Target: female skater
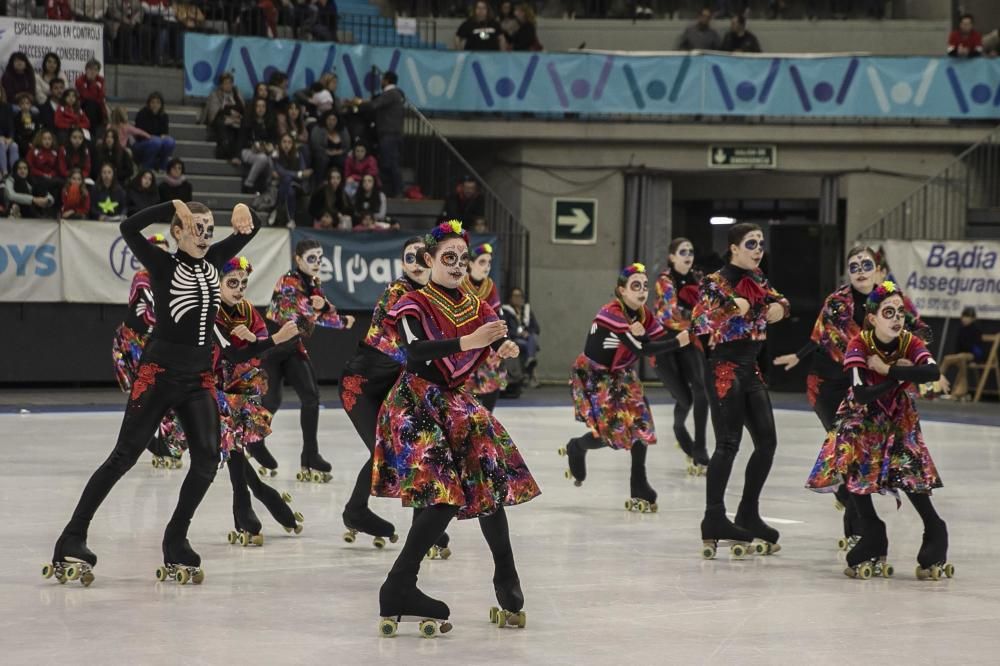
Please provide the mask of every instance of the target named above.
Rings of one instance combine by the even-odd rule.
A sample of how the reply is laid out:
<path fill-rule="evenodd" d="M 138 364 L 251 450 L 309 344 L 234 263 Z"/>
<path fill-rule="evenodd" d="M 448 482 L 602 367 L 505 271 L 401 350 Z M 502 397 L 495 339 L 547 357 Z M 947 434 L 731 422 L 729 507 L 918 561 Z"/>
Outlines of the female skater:
<path fill-rule="evenodd" d="M 678 444 L 688 458 L 688 474 L 704 475 L 709 461 L 706 445 L 706 429 L 708 413 L 708 399 L 705 384 L 705 356 L 699 338 L 693 338 L 690 345 L 672 353 L 661 353 L 655 357 L 655 369 L 661 381 L 675 399 L 673 430 Z M 694 246 L 687 238 L 680 237 L 670 241 L 668 256 L 668 268 L 659 275 L 655 284 L 656 296 L 653 307 L 654 316 L 665 329 L 675 332 L 689 330 L 691 325 L 691 312 L 698 300 L 698 285 L 701 277 L 692 269 L 694 259 Z M 685 421 L 693 405 L 695 435 L 693 440 L 685 425 Z"/>
<path fill-rule="evenodd" d="M 807 380 L 807 396 L 825 431 L 834 430 L 837 411 L 851 386 L 851 377 L 844 367 L 844 357 L 849 342 L 860 334 L 866 314 L 866 302 L 874 287 L 886 278 L 887 270 L 879 254 L 867 246 L 856 246 L 847 253 L 847 270 L 850 280 L 827 297 L 817 318 L 808 343 L 797 352 L 776 357 L 773 363 L 791 371 L 805 357 L 811 357 L 813 361 Z M 855 544 L 860 534 L 856 511 L 850 503 L 850 494 L 845 486 L 839 486 L 835 493 L 839 506 L 844 508 L 844 536 L 839 542 L 840 550 L 847 550 Z M 925 344 L 930 340 L 931 330 L 920 318 L 911 302 L 904 297 L 905 324 L 908 330 L 924 340 Z"/>
<path fill-rule="evenodd" d="M 355 355 L 346 365 L 340 384 L 340 397 L 344 408 L 369 452 L 369 457 L 359 472 L 354 489 L 345 507 L 342 518 L 347 529 L 343 539 L 352 544 L 358 532 L 375 536 L 374 545 L 379 548 L 384 547 L 386 537 L 394 543 L 397 539 L 394 526 L 378 516 L 368 508 L 368 499 L 371 493 L 372 475 L 372 456 L 379 410 L 406 362 L 406 352 L 400 342 L 395 326 L 387 324 L 387 314 L 400 298 L 426 284 L 429 276 L 428 270 L 420 264 L 420 255 L 423 250 L 422 238 L 415 237 L 405 240 L 402 256 L 403 275 L 388 286 L 374 309 L 371 324 Z"/>
<path fill-rule="evenodd" d="M 350 328 L 355 321 L 352 315 L 338 315 L 335 306 L 324 297 L 319 275 L 323 256 L 320 242 L 305 239 L 297 244 L 295 250 L 295 268 L 281 277 L 274 290 L 266 317 L 278 327 L 289 321 L 295 321 L 303 333 L 295 340 L 281 345 L 266 354 L 263 360 L 268 376 L 269 387 L 263 404 L 273 415 L 281 405 L 283 379 L 288 378 L 300 400 L 300 425 L 303 437 L 303 446 L 300 458 L 300 470 L 295 477 L 301 481 L 328 482 L 332 477 L 330 464 L 320 455 L 318 445 L 319 389 L 315 371 L 304 344 L 316 326 L 338 329 Z M 277 462 L 266 448 L 266 443 L 262 440 L 249 445 L 248 449 L 261 466 L 259 471 L 263 475 L 269 469 L 272 476 L 276 474 Z"/>
<path fill-rule="evenodd" d="M 169 408 L 176 411 L 190 444 L 191 464 L 180 490 L 179 501 L 166 528 L 162 544 L 164 566 L 181 584 L 191 579 L 200 584 L 204 577 L 199 557 L 186 538 L 190 521 L 215 476 L 219 452 L 219 414 L 213 391 L 211 327 L 219 305 L 219 268 L 248 244 L 261 225 L 245 203 L 233 208 L 232 219 L 234 234 L 212 246 L 214 222 L 210 209 L 199 203 L 174 201 L 147 208 L 120 223 L 121 234 L 132 252 L 150 273 L 156 323 L 140 362 L 115 448 L 88 481 L 71 519 L 55 544 L 52 562 L 42 573 L 59 576 L 60 580 L 80 578 L 85 585 L 92 582 L 97 556 L 85 544 L 93 515 L 118 480 L 133 466 Z M 169 229 L 177 244 L 177 252 L 171 255 L 160 250 L 141 235 L 142 228 L 167 219 L 173 213 Z"/>
<path fill-rule="evenodd" d="M 771 467 L 777 442 L 770 398 L 757 366 L 757 359 L 767 335 L 768 326 L 789 316 L 789 302 L 771 286 L 759 267 L 764 251 L 763 233 L 756 224 L 742 223 L 731 227 L 728 236 L 730 260 L 721 270 L 706 277 L 701 284 L 699 301 L 693 312 L 693 326 L 695 335 L 707 335 L 710 352 L 708 363 L 715 387 L 709 396 L 716 446 L 707 471 L 705 515 L 701 525 L 704 558 L 714 559 L 718 541 L 732 541 L 732 553 L 738 557 L 746 553 L 747 544 L 757 539 L 756 551 L 762 554 L 777 552 L 779 532 L 762 521 L 759 512 L 759 498 Z M 725 514 L 724 496 L 745 425 L 755 446 L 746 468 L 743 496 L 733 524 Z"/>
<path fill-rule="evenodd" d="M 129 392 L 136 377 L 142 351 L 155 324 L 155 317 L 149 271 L 141 269 L 134 274 L 130 290 L 128 315 L 116 330 L 112 349 L 112 353 L 118 383 L 123 392 Z M 153 456 L 152 465 L 156 467 L 178 469 L 183 466 L 181 450 L 168 447 L 165 440 L 166 424 L 172 421 L 174 412 L 169 412 L 163 423 L 146 446 Z M 148 242 L 169 253 L 169 245 L 165 235 L 157 233 L 147 237 Z"/>
<path fill-rule="evenodd" d="M 495 283 L 489 276 L 492 264 L 493 248 L 488 242 L 470 248 L 470 262 L 467 276 L 462 284 L 462 289 L 488 304 L 495 313 L 500 313 L 501 303 Z M 468 379 L 467 387 L 489 411 L 493 412 L 499 395 L 507 386 L 507 378 L 502 359 L 496 354 L 490 354 L 487 358 Z"/>
<path fill-rule="evenodd" d="M 892 567 L 886 563 L 888 544 L 885 525 L 877 516 L 871 494 L 903 491 L 919 514 L 924 524 L 923 542 L 917 556 L 916 577 L 938 579 L 942 573 L 951 578 L 955 568 L 947 562 L 948 539 L 946 525 L 936 512 L 930 498 L 932 490 L 943 486 L 923 438 L 913 397 L 908 389 L 912 384 L 936 381 L 939 375 L 938 368 L 922 340 L 906 329 L 906 301 L 896 285 L 888 281 L 874 287 L 867 300 L 864 330 L 848 343 L 843 366 L 851 373 L 852 385 L 838 412 L 836 429 L 829 432 L 805 487 L 822 492 L 829 492 L 842 484 L 846 485 L 860 522 L 861 540 L 848 551 L 846 575 L 866 579 L 874 575 L 892 576 Z"/>
<path fill-rule="evenodd" d="M 423 594 L 416 585 L 421 560 L 453 518 L 477 518 L 494 560 L 494 587 L 500 607 L 491 609 L 490 617 L 499 627 L 509 623 L 524 626 L 523 599 L 513 555 L 504 507 L 529 501 L 541 492 L 503 426 L 463 387 L 468 377 L 492 350 L 504 358 L 517 357 L 518 345 L 506 338 L 506 327 L 487 304 L 460 289 L 469 262 L 468 236 L 457 221 L 439 224 L 425 238 L 424 264 L 432 272 L 427 286 L 404 295 L 387 314 L 387 324 L 395 324 L 407 357 L 407 365 L 387 397 L 379 415 L 371 489 L 374 495 L 401 498 L 404 505 L 423 509 L 415 519 L 399 555 L 380 590 L 380 634 L 391 637 L 404 616 L 426 618 L 419 627 L 426 637 L 434 634 L 450 614 L 447 604 Z M 440 627 L 443 633 L 452 627 L 445 622 Z"/>
<path fill-rule="evenodd" d="M 625 508 L 644 512 L 657 511 L 656 493 L 648 483 L 645 463 L 648 445 L 657 443 L 651 412 L 635 370 L 639 355 L 650 356 L 676 350 L 689 344 L 689 332 L 683 331 L 671 338 L 645 305 L 648 295 L 648 280 L 643 264 L 633 263 L 623 269 L 617 280 L 614 300 L 606 304 L 596 315 L 587 338 L 584 352 L 577 357 L 570 382 L 577 420 L 587 424 L 588 434 L 570 440 L 559 453 L 568 457 L 569 470 L 566 474 L 579 487 L 586 478 L 586 451 L 606 446 L 616 450 L 627 449 L 631 454 L 630 497 Z"/>

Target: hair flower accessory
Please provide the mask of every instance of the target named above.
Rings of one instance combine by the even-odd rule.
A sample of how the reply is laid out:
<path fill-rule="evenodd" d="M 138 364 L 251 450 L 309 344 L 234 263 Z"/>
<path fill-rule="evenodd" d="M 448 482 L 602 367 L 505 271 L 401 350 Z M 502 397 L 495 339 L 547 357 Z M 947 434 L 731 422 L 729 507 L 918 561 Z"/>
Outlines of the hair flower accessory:
<path fill-rule="evenodd" d="M 241 270 L 245 271 L 248 275 L 252 273 L 253 269 L 251 262 L 244 256 L 239 256 L 229 260 L 223 265 L 222 274 L 224 275 L 234 271 Z"/>
<path fill-rule="evenodd" d="M 436 225 L 424 239 L 424 244 L 428 250 L 445 238 L 450 235 L 456 235 L 462 238 L 469 245 L 469 238 L 468 233 L 464 230 L 461 222 L 457 220 L 450 220 Z"/>
<path fill-rule="evenodd" d="M 470 255 L 473 260 L 484 254 L 493 254 L 493 246 L 489 243 L 484 243 L 479 245 L 478 245 L 471 249 Z"/>
<path fill-rule="evenodd" d="M 894 282 L 886 280 L 874 287 L 867 300 L 866 305 L 866 309 L 872 313 L 876 312 L 883 301 L 890 296 L 897 295 L 902 296 L 902 292 Z"/>

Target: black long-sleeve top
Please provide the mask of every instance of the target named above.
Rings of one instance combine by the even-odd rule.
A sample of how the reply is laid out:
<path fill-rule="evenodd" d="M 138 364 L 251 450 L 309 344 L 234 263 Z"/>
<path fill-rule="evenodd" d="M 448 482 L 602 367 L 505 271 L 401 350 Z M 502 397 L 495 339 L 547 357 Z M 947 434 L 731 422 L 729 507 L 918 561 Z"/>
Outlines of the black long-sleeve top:
<path fill-rule="evenodd" d="M 159 137 L 165 135 L 169 135 L 169 116 L 164 110 L 159 113 L 154 113 L 147 107 L 143 107 L 137 114 L 135 118 L 135 126 L 155 137 Z"/>
<path fill-rule="evenodd" d="M 212 245 L 203 259 L 197 259 L 180 250 L 173 254 L 166 253 L 148 241 L 142 234 L 143 229 L 154 223 L 167 221 L 173 216 L 174 206 L 170 201 L 142 210 L 119 224 L 122 236 L 134 255 L 144 266 L 150 275 L 156 321 L 151 336 L 153 340 L 162 340 L 175 345 L 189 346 L 210 353 L 212 330 L 221 299 L 220 294 L 219 271 L 225 262 L 238 254 L 252 239 L 261 227 L 260 221 L 253 211 L 253 230 L 249 235 L 234 234 Z"/>

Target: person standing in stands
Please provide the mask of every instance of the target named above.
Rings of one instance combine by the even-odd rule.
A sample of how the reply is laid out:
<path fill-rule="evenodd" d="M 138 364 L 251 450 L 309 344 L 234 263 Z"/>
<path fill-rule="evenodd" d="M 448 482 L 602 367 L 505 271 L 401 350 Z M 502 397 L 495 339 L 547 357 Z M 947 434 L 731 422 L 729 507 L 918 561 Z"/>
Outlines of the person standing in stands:
<path fill-rule="evenodd" d="M 722 51 L 737 53 L 761 53 L 761 47 L 755 35 L 746 29 L 746 18 L 742 15 L 734 15 L 731 19 L 730 31 L 724 36 L 721 46 Z"/>
<path fill-rule="evenodd" d="M 473 13 L 465 22 L 460 25 L 455 35 L 455 49 L 470 51 L 494 51 L 507 50 L 506 40 L 500 25 L 495 18 L 491 6 L 484 0 L 477 0 Z"/>
<path fill-rule="evenodd" d="M 360 99 L 354 99 L 354 105 L 375 113 L 375 127 L 379 148 L 379 162 L 383 191 L 387 197 L 398 197 L 402 190 L 402 177 L 400 167 L 400 158 L 405 108 L 405 96 L 397 86 L 398 78 L 396 72 L 388 71 L 383 74 L 381 81 L 382 93 L 371 100 L 366 102 Z"/>
<path fill-rule="evenodd" d="M 948 37 L 947 55 L 952 57 L 971 58 L 983 55 L 982 35 L 974 29 L 974 17 L 970 14 L 963 14 L 960 19 L 958 29 L 952 31 Z"/>
<path fill-rule="evenodd" d="M 684 31 L 676 49 L 685 51 L 696 50 L 720 50 L 721 43 L 718 33 L 711 28 L 712 10 L 706 7 L 702 9 L 695 23 L 690 26 Z"/>

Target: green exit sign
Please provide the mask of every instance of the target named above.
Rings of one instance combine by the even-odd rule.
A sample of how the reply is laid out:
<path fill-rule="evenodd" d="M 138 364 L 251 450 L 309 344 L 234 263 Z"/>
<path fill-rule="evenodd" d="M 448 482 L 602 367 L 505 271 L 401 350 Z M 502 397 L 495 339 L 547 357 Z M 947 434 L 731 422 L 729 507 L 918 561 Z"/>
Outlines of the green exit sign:
<path fill-rule="evenodd" d="M 754 169 L 777 169 L 777 145 L 710 145 L 708 152 L 708 167 L 713 168 Z"/>

